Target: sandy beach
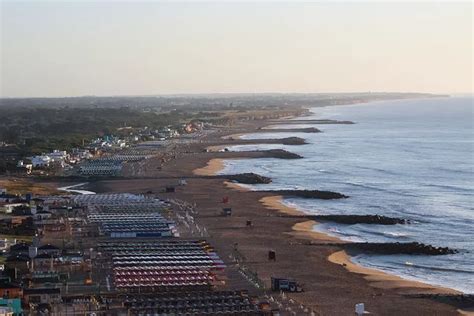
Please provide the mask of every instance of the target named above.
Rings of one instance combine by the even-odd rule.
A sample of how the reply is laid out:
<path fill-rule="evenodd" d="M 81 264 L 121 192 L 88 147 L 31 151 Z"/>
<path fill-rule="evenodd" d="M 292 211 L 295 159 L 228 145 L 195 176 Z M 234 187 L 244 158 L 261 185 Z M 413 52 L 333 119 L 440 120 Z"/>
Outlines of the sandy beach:
<path fill-rule="evenodd" d="M 386 289 L 393 289 L 398 290 L 402 293 L 418 293 L 421 288 L 424 293 L 443 294 L 460 294 L 460 292 L 452 289 L 431 285 L 416 281 L 408 280 L 374 269 L 367 268 L 353 263 L 349 255 L 343 250 L 332 253 L 327 259 L 329 262 L 343 266 L 350 272 L 364 275 L 364 278 L 369 281 L 371 286 Z M 292 235 L 302 238 L 309 238 L 319 242 L 346 243 L 336 237 L 325 234 L 314 230 L 314 226 L 319 223 L 315 221 L 306 221 L 295 224 L 292 228 L 293 232 Z M 304 215 L 305 213 L 295 208 L 288 206 L 283 203 L 283 196 L 275 195 L 277 196 L 268 196 L 264 197 L 259 200 L 266 208 L 290 215 Z M 211 159 L 208 163 L 206 167 L 197 169 L 193 172 L 203 175 L 215 175 L 224 168 L 224 163 L 222 159 Z M 226 182 L 226 186 L 233 189 L 244 191 L 248 191 L 242 186 L 238 184 Z"/>
<path fill-rule="evenodd" d="M 310 1 L 42 0 L 5 0 L 1 4 L 1 21 L 0 119 L 0 315 L 95 316 L 474 316 L 474 166 L 473 1 L 425 1 Z"/>
<path fill-rule="evenodd" d="M 364 302 L 368 311 L 376 315 L 459 315 L 456 307 L 427 298 L 413 298 L 405 296 L 414 293 L 456 293 L 456 291 L 405 280 L 374 270 L 362 268 L 352 263 L 349 258 L 338 245 L 341 241 L 336 238 L 312 230 L 316 222 L 281 215 L 302 215 L 300 211 L 282 203 L 282 197 L 266 192 L 253 191 L 225 179 L 211 177 L 223 168 L 225 159 L 234 159 L 257 158 L 254 153 L 237 152 L 217 153 L 203 151 L 215 140 L 221 145 L 223 134 L 208 137 L 205 144 L 196 143 L 186 150 L 194 153 L 179 155 L 160 169 L 153 168 L 153 159 L 150 160 L 146 179 L 119 179 L 94 182 L 89 189 L 99 192 L 122 192 L 141 193 L 149 190 L 155 192 L 161 198 L 171 198 L 195 203 L 198 214 L 195 218 L 199 225 L 205 227 L 209 233 L 209 240 L 231 270 L 237 268 L 233 262 L 228 260 L 236 249 L 246 259 L 243 264 L 251 271 L 258 274 L 259 279 L 269 288 L 271 276 L 294 278 L 303 285 L 304 292 L 287 295 L 294 300 L 315 311 L 316 315 L 352 315 L 355 303 Z M 259 290 L 254 288 L 235 273 L 229 273 L 227 286 L 231 288 L 246 288 L 259 295 L 264 294 Z M 175 185 L 179 179 L 188 177 L 186 186 L 178 186 L 175 193 L 163 193 L 166 185 Z M 229 197 L 229 202 L 224 206 L 232 208 L 232 217 L 221 217 L 222 201 L 223 197 Z M 267 259 L 269 249 L 277 253 L 277 260 L 274 262 Z M 251 132 L 263 123 L 259 122 L 253 129 L 246 125 L 244 130 Z M 245 225 L 249 219 L 252 223 L 251 228 Z"/>
<path fill-rule="evenodd" d="M 431 285 L 415 281 L 406 280 L 397 276 L 385 273 L 375 269 L 371 269 L 355 264 L 351 261 L 350 257 L 344 250 L 333 253 L 328 258 L 328 260 L 333 263 L 343 265 L 348 271 L 364 275 L 364 278 L 369 281 L 371 286 L 386 289 L 401 289 L 405 293 L 417 293 L 422 289 L 424 293 L 443 294 L 460 294 L 460 292 L 447 288 L 439 287 L 435 287 Z"/>
<path fill-rule="evenodd" d="M 208 161 L 206 166 L 204 167 L 193 170 L 193 173 L 196 175 L 208 176 L 215 175 L 221 170 L 224 168 L 224 159 L 215 158 Z"/>

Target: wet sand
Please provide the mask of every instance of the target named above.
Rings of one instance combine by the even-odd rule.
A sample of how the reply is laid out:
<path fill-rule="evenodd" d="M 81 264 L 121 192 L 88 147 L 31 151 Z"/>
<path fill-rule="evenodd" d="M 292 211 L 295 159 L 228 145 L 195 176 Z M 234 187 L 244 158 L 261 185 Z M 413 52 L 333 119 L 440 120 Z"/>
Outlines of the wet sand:
<path fill-rule="evenodd" d="M 228 146 L 222 145 L 219 145 L 215 146 L 210 146 L 205 149 L 211 152 L 218 152 L 222 150 Z"/>
<path fill-rule="evenodd" d="M 219 171 L 221 171 L 224 167 L 224 159 L 214 158 L 207 162 L 207 166 L 193 170 L 194 175 L 208 176 L 217 175 Z"/>
<path fill-rule="evenodd" d="M 309 221 L 301 222 L 294 225 L 292 228 L 294 234 L 292 235 L 307 238 L 312 238 L 322 242 L 329 242 L 338 243 L 342 241 L 337 238 L 320 232 L 314 231 L 314 226 L 320 223 L 315 221 L 311 220 Z M 306 214 L 297 209 L 288 206 L 283 203 L 283 196 L 267 196 L 259 200 L 266 208 L 278 211 L 288 215 L 293 215 L 297 216 Z"/>
<path fill-rule="evenodd" d="M 237 133 L 233 134 L 222 137 L 222 139 L 228 140 L 235 139 L 241 139 L 242 136 L 246 134 L 247 133 Z M 254 131 L 257 132 L 259 131 Z"/>
<path fill-rule="evenodd" d="M 343 265 L 348 271 L 364 275 L 364 278 L 369 282 L 371 286 L 386 289 L 403 289 L 403 293 L 419 293 L 421 289 L 423 293 L 442 294 L 458 294 L 462 293 L 452 289 L 440 287 L 435 287 L 431 285 L 420 282 L 408 280 L 402 278 L 395 275 L 388 274 L 375 269 L 371 269 L 355 264 L 350 260 L 350 256 L 343 250 L 331 254 L 328 258 L 329 261 L 336 264 Z"/>

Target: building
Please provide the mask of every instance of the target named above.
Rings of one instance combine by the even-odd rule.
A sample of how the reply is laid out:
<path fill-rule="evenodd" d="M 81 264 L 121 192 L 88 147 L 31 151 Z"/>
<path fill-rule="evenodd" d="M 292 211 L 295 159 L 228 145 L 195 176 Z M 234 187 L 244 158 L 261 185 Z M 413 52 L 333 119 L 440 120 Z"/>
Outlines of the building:
<path fill-rule="evenodd" d="M 5 311 L 0 311 L 0 316 L 7 315 L 22 315 L 23 309 L 22 311 L 21 300 L 20 298 L 8 299 L 0 298 L 0 308 L 8 309 Z"/>
<path fill-rule="evenodd" d="M 68 157 L 68 155 L 66 151 L 54 150 L 54 151 L 46 155 L 53 161 L 63 161 L 67 159 Z"/>
<path fill-rule="evenodd" d="M 16 203 L 0 202 L 0 213 L 8 214 L 12 214 L 13 210 L 17 207 L 20 207 L 26 205 L 23 203 Z"/>
<path fill-rule="evenodd" d="M 0 239 L 0 252 L 3 253 L 7 251 L 8 247 L 8 240 L 7 238 L 4 238 Z"/>
<path fill-rule="evenodd" d="M 17 169 L 16 171 L 20 174 L 24 173 L 29 174 L 31 174 L 33 166 L 34 165 L 25 163 L 24 162 L 23 160 L 19 160 L 17 164 Z"/>
<path fill-rule="evenodd" d="M 11 202 L 15 201 L 20 200 L 20 197 L 17 195 L 12 194 L 8 194 L 6 189 L 2 189 L 2 190 L 0 193 L 0 202 Z"/>
<path fill-rule="evenodd" d="M 6 270 L 9 270 L 14 271 L 14 276 L 12 273 L 11 277 L 15 279 L 16 279 L 29 272 L 30 264 L 30 260 L 29 256 L 21 254 L 22 255 L 11 255 L 6 258 L 5 262 L 5 266 Z"/>
<path fill-rule="evenodd" d="M 23 294 L 22 288 L 19 286 L 9 282 L 3 282 L 1 283 L 0 284 L 0 297 L 6 299 L 21 298 Z"/>
<path fill-rule="evenodd" d="M 0 219 L 0 231 L 2 234 L 13 235 L 24 235 L 33 236 L 36 230 L 34 226 L 32 216 L 14 216 L 11 217 Z"/>
<path fill-rule="evenodd" d="M 9 307 L 1 307 L 0 305 L 0 316 L 14 316 L 14 314 L 13 310 Z"/>
<path fill-rule="evenodd" d="M 46 254 L 42 253 L 44 254 L 39 254 L 35 257 L 33 259 L 33 270 L 37 272 L 42 271 L 40 272 L 47 271 L 53 271 L 54 269 L 54 261 L 56 260 L 56 256 Z"/>
<path fill-rule="evenodd" d="M 52 304 L 61 303 L 61 294 L 59 288 L 28 288 L 23 290 L 23 295 L 25 304 Z"/>
<path fill-rule="evenodd" d="M 114 176 L 119 175 L 122 169 L 122 163 L 119 161 L 115 161 L 107 159 L 97 159 L 95 160 L 91 160 L 81 165 L 79 171 L 82 175 L 91 176 Z"/>
<path fill-rule="evenodd" d="M 52 271 L 36 271 L 31 274 L 31 283 L 32 283 L 38 286 L 42 284 L 48 283 L 50 284 L 55 283 L 59 283 L 60 281 L 60 275 L 58 272 Z"/>
<path fill-rule="evenodd" d="M 60 248 L 50 244 L 48 244 L 38 247 L 38 255 L 42 255 L 43 254 L 51 256 L 59 256 L 61 251 Z"/>
<path fill-rule="evenodd" d="M 29 253 L 29 248 L 31 245 L 25 242 L 20 242 L 10 247 L 10 254 L 13 255 L 26 255 L 26 257 Z"/>
<path fill-rule="evenodd" d="M 67 161 L 71 164 L 75 164 L 83 160 L 87 160 L 93 158 L 93 154 L 88 150 L 87 149 L 83 149 L 75 148 L 77 149 L 73 149 L 72 152 L 69 157 L 69 161 Z"/>
<path fill-rule="evenodd" d="M 37 156 L 31 157 L 32 165 L 34 168 L 43 167 L 41 168 L 49 167 L 50 163 L 51 163 L 51 159 L 49 156 L 45 155 L 41 155 Z"/>
<path fill-rule="evenodd" d="M 48 154 L 44 154 L 35 156 L 31 158 L 32 166 L 34 168 L 46 168 L 53 164 L 63 166 L 65 162 L 68 158 L 68 155 L 66 151 L 54 150 L 54 151 Z"/>
<path fill-rule="evenodd" d="M 35 215 L 34 213 L 34 217 L 33 215 L 35 221 L 38 221 L 47 220 L 51 218 L 52 214 L 51 212 L 44 210 L 39 210 L 41 211 L 37 211 Z"/>

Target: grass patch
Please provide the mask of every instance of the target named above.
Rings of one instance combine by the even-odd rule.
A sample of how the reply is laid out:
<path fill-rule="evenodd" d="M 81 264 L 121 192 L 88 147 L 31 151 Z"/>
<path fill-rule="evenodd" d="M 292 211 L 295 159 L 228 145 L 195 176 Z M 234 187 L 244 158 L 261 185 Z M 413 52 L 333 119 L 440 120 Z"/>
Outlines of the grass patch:
<path fill-rule="evenodd" d="M 9 240 L 13 240 L 16 239 L 18 243 L 22 241 L 31 243 L 33 239 L 33 236 L 19 235 L 12 235 L 0 234 L 0 238 L 3 239 L 5 238 Z"/>
<path fill-rule="evenodd" d="M 9 178 L 0 179 L 0 188 L 6 188 L 9 194 L 21 194 L 32 193 L 35 195 L 52 195 L 59 194 L 59 191 L 54 188 L 24 179 Z"/>

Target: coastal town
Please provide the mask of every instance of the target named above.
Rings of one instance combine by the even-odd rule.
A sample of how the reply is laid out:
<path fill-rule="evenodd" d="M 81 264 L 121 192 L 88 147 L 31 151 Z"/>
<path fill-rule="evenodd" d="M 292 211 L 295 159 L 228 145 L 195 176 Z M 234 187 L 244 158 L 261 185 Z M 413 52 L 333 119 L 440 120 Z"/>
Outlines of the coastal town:
<path fill-rule="evenodd" d="M 74 175 L 97 176 L 108 176 L 119 175 L 125 162 L 135 162 L 151 157 L 153 152 L 153 147 L 159 147 L 164 146 L 169 143 L 169 140 L 183 135 L 191 135 L 199 132 L 203 130 L 204 124 L 197 122 L 184 123 L 178 130 L 171 127 L 165 127 L 158 130 L 152 130 L 147 127 L 140 128 L 125 137 L 113 135 L 108 135 L 90 140 L 90 142 L 79 148 L 73 148 L 67 152 L 67 150 L 55 149 L 51 152 L 22 158 L 16 161 L 16 165 L 5 171 L 7 174 L 20 175 Z M 6 152 L 10 147 L 15 145 L 4 143 L 1 145 Z M 150 141 L 143 142 L 144 138 Z"/>
<path fill-rule="evenodd" d="M 342 193 L 316 190 L 249 191 L 238 184 L 270 183 L 271 179 L 255 174 L 219 174 L 224 159 L 278 158 L 282 163 L 303 158 L 286 150 L 234 151 L 228 148 L 237 145 L 268 144 L 305 145 L 305 140 L 297 137 L 250 139 L 237 137 L 243 133 L 266 133 L 265 126 L 291 123 L 295 125 L 354 124 L 349 121 L 304 119 L 308 112 L 305 106 L 266 110 L 222 111 L 221 115 L 233 118 L 222 123 L 195 120 L 181 124 L 179 129 L 137 127 L 126 137 L 107 135 L 84 142 L 84 146 L 67 150 L 60 148 L 38 155 L 17 158 L 16 165 L 0 178 L 1 290 L 0 311 L 3 315 L 331 315 L 361 314 L 368 312 L 379 315 L 402 310 L 408 315 L 433 314 L 453 315 L 473 302 L 473 298 L 449 289 L 383 276 L 366 271 L 354 273 L 347 253 L 362 252 L 440 255 L 456 253 L 456 249 L 415 243 L 371 244 L 346 243 L 336 238 L 313 231 L 312 227 L 319 221 L 331 221 L 350 224 L 397 225 L 409 224 L 406 220 L 375 215 L 357 216 L 309 216 L 282 204 L 281 199 L 285 196 L 319 199 L 350 199 Z M 289 130 L 296 133 L 319 133 L 317 128 L 296 127 Z M 376 286 L 382 279 L 386 287 Z M 275 128 L 274 133 L 289 131 Z"/>
<path fill-rule="evenodd" d="M 0 0 L 0 316 L 474 316 L 474 85 L 473 24 L 474 1 L 351 1 L 53 0 Z"/>
<path fill-rule="evenodd" d="M 229 280 L 226 264 L 206 239 L 209 235 L 205 227 L 200 226 L 194 218 L 198 213 L 196 207 L 178 199 L 169 198 L 161 199 L 150 190 L 141 194 L 123 193 L 87 194 L 94 193 L 76 189 L 77 184 L 54 191 L 53 195 L 11 194 L 5 187 L 0 193 L 2 232 L 3 269 L 1 305 L 15 315 L 30 314 L 61 315 L 74 315 L 78 313 L 117 315 L 139 315 L 151 313 L 159 315 L 272 315 L 279 309 L 275 300 L 263 299 L 256 294 L 256 289 L 263 287 L 258 278 L 247 272 L 233 268 L 248 284 L 244 286 L 232 285 L 236 280 Z M 13 173 L 17 179 L 48 175 L 84 178 L 138 176 L 149 160 L 159 164 L 158 170 L 180 151 L 171 149 L 213 131 L 211 126 L 194 122 L 184 125 L 180 132 L 168 128 L 150 132 L 145 128 L 149 141 L 139 142 L 142 134 L 126 140 L 111 136 L 94 140 L 84 148 L 67 151 L 55 150 L 50 153 L 19 160 L 16 167 L 25 171 Z M 164 192 L 175 192 L 175 186 L 165 186 Z M 186 181 L 181 178 L 176 185 L 185 187 Z M 255 289 L 248 289 L 253 282 Z M 236 250 L 235 262 L 239 261 Z"/>

